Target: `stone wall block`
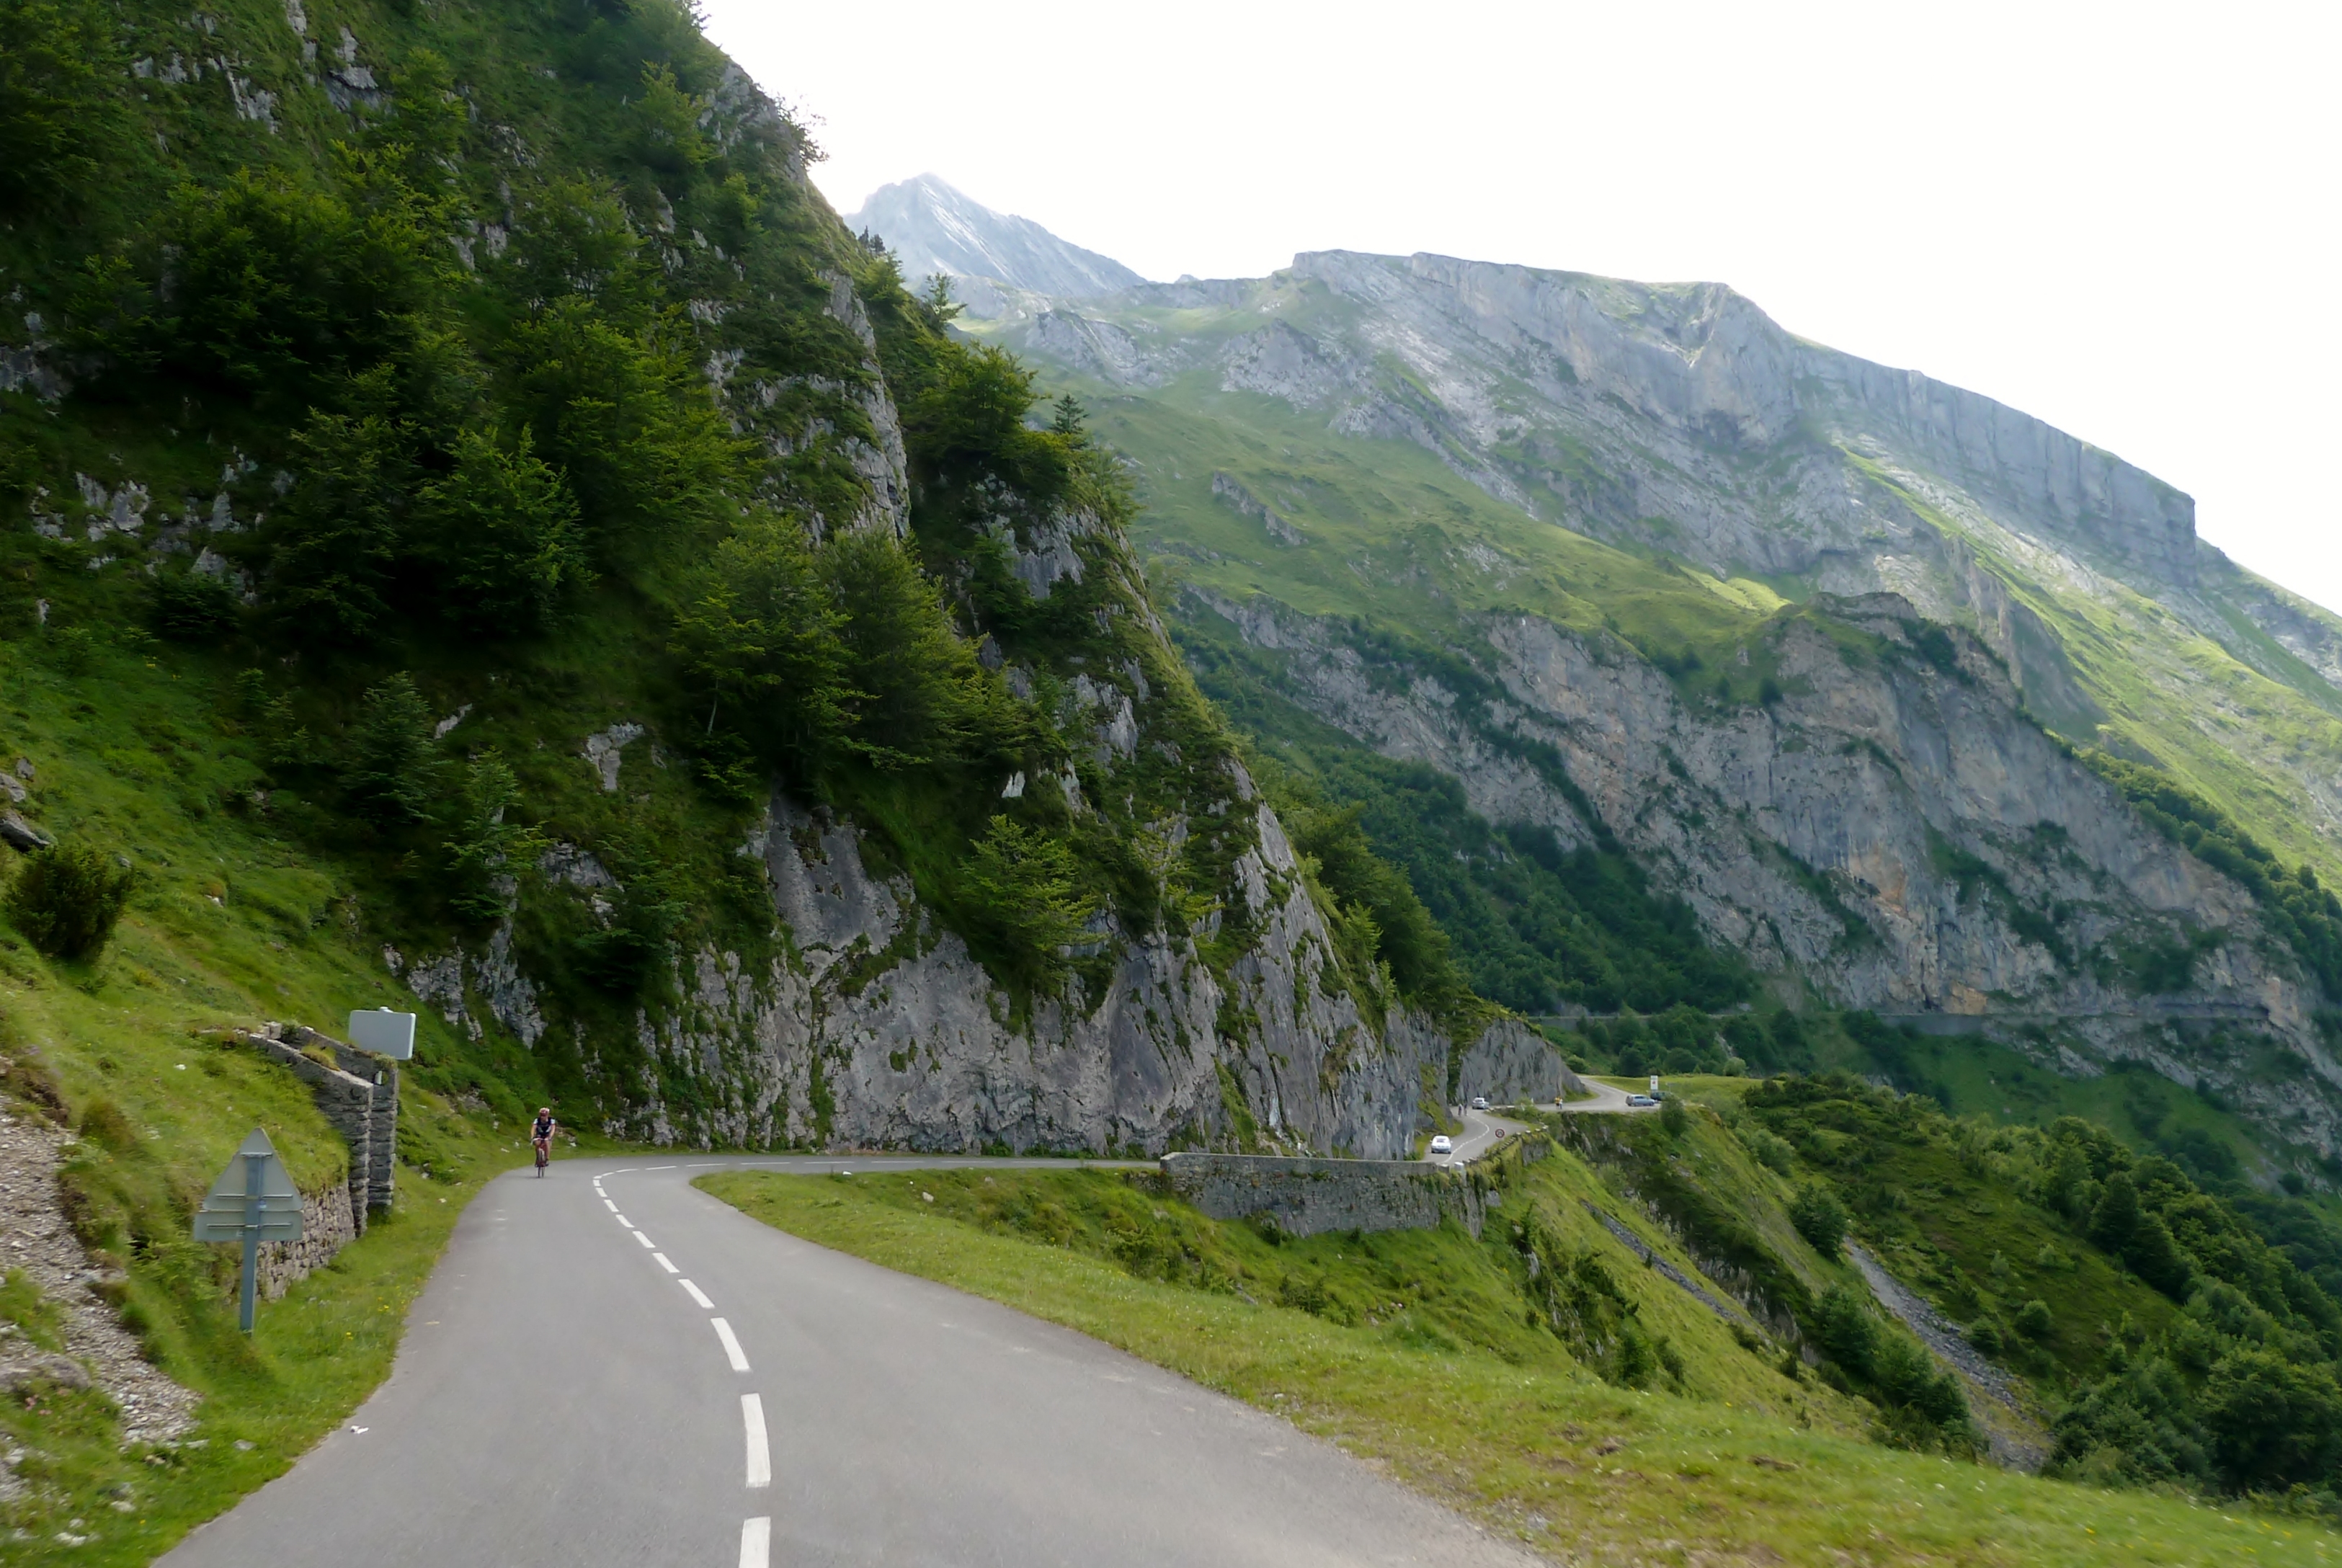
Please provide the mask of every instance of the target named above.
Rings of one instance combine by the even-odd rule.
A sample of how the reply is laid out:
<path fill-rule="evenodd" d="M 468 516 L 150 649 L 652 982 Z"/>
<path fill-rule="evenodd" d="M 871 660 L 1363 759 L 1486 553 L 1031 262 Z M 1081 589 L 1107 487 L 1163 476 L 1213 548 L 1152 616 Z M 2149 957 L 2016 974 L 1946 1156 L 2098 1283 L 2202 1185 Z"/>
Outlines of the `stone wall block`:
<path fill-rule="evenodd" d="M 1214 1218 L 1225 1221 L 1266 1215 L 1287 1235 L 1301 1237 L 1333 1231 L 1375 1232 L 1410 1228 L 1434 1228 L 1452 1217 L 1478 1236 L 1488 1208 L 1499 1204 L 1499 1196 L 1462 1173 L 1413 1162 L 1365 1161 L 1180 1153 L 1163 1157 L 1159 1167 L 1173 1194 Z"/>

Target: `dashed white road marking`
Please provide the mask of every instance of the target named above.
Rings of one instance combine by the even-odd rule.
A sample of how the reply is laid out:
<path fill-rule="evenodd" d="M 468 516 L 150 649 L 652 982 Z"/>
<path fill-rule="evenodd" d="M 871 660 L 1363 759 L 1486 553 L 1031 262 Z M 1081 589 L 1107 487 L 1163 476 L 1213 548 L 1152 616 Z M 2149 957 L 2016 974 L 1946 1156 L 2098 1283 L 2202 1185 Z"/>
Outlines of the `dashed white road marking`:
<path fill-rule="evenodd" d="M 617 1221 L 624 1227 L 631 1228 L 631 1222 L 622 1213 L 618 1213 L 614 1203 L 611 1209 Z"/>
<path fill-rule="evenodd" d="M 638 1230 L 633 1232 L 636 1238 L 646 1249 L 655 1249 L 655 1243 L 646 1235 Z"/>
<path fill-rule="evenodd" d="M 605 1197 L 604 1201 L 607 1209 L 614 1213 L 617 1213 L 617 1207 L 614 1201 Z"/>
<path fill-rule="evenodd" d="M 663 1172 L 675 1170 L 679 1167 L 671 1164 L 666 1166 L 652 1167 L 646 1168 L 646 1172 Z"/>
<path fill-rule="evenodd" d="M 654 1259 L 669 1273 L 676 1273 L 680 1271 L 661 1253 L 654 1252 Z"/>
<path fill-rule="evenodd" d="M 709 1320 L 722 1344 L 733 1371 L 745 1373 L 750 1370 L 750 1365 L 732 1328 L 724 1317 L 716 1317 Z"/>
<path fill-rule="evenodd" d="M 750 1490 L 770 1487 L 772 1478 L 768 1442 L 760 1396 L 755 1393 L 742 1395 L 742 1411 L 744 1422 L 746 1448 L 746 1484 Z"/>
<path fill-rule="evenodd" d="M 713 1302 L 690 1279 L 682 1279 L 678 1283 L 702 1310 L 713 1310 Z"/>
<path fill-rule="evenodd" d="M 770 1553 L 771 1522 L 768 1516 L 745 1520 L 742 1529 L 738 1568 L 769 1568 Z"/>

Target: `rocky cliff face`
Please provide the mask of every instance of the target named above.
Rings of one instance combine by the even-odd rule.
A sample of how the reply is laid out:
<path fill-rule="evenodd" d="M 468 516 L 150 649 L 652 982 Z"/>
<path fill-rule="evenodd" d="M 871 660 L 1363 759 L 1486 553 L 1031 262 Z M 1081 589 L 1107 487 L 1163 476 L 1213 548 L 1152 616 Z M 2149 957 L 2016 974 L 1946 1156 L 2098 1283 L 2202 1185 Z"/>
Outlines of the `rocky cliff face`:
<path fill-rule="evenodd" d="M 1159 1154 L 1168 1148 L 1253 1144 L 1379 1158 L 1407 1157 L 1423 1111 L 1448 1089 L 1452 1041 L 1427 1018 L 1402 1009 L 1370 1018 L 1340 973 L 1332 943 L 1275 816 L 1245 785 L 1258 841 L 1238 862 L 1236 882 L 1258 937 L 1224 973 L 1216 973 L 1193 938 L 1124 943 L 1103 987 L 1043 1002 L 1022 1020 L 956 934 L 940 929 L 905 878 L 875 876 L 865 865 L 856 828 L 776 798 L 764 830 L 745 849 L 766 865 L 788 951 L 761 974 L 745 972 L 736 954 L 696 954 L 683 1008 L 641 1024 L 648 1055 L 716 1094 L 713 1110 L 666 1104 L 656 1071 L 645 1075 L 627 1132 L 655 1140 L 973 1152 L 994 1147 Z M 1515 1020 L 1484 1029 L 1456 1063 L 1469 1091 L 1510 1098 L 1553 1092 L 1563 1070 L 1546 1044 Z"/>
<path fill-rule="evenodd" d="M 1368 747 L 1436 767 L 1458 780 L 1473 809 L 1491 821 L 1537 823 L 1569 847 L 1610 834 L 1690 904 L 1713 938 L 1767 971 L 1800 974 L 1845 1004 L 1897 1014 L 2054 1021 L 2106 1055 L 2139 1055 L 2182 1082 L 2218 1084 L 2293 1137 L 2331 1150 L 2342 1127 L 2342 1074 L 2313 1025 L 2318 994 L 2262 927 L 2249 892 L 2146 826 L 2103 780 L 2022 714 L 2007 670 L 1977 638 L 1954 634 L 1939 643 L 1906 600 L 1877 594 L 1771 622 L 1759 649 L 1782 673 L 1777 701 L 1733 706 L 1686 694 L 1617 639 L 1573 632 L 1533 614 L 1490 618 L 1478 627 L 1504 695 L 1478 702 L 1358 641 L 1346 623 L 1197 594 L 1189 612 L 1223 618 L 1247 642 L 1283 659 L 1285 692 Z M 2221 1024 L 2284 1044 L 2313 1093 L 2273 1090 L 2247 1052 L 2206 1047 Z M 2142 999 L 2124 956 L 2173 950 L 2197 954 L 2187 989 Z"/>
<path fill-rule="evenodd" d="M 1263 1147 L 1386 1158 L 1408 1154 L 1426 1110 L 1456 1093 L 1551 1096 L 1566 1070 L 1545 1039 L 1517 1020 L 1499 1020 L 1463 1042 L 1385 990 L 1381 976 L 1346 974 L 1305 869 L 1211 714 L 1196 696 L 1120 530 L 1082 506 L 1042 507 L 996 482 L 977 494 L 978 531 L 1023 599 L 1060 630 L 1039 654 L 1016 654 L 987 636 L 980 655 L 1069 743 L 1074 758 L 1059 774 L 999 780 L 1001 797 L 1051 791 L 1074 819 L 1147 845 L 1157 881 L 1193 876 L 1210 907 L 1187 928 L 1129 928 L 1109 910 L 1093 922 L 1088 964 L 1060 995 L 1012 997 L 903 874 L 873 869 L 863 826 L 777 794 L 741 854 L 761 865 L 772 901 L 776 953 L 766 963 L 708 946 L 684 957 L 668 989 L 680 1002 L 642 1008 L 630 1064 L 577 1036 L 594 1077 L 625 1079 L 613 1130 L 655 1141 L 764 1145 L 1159 1152 L 1176 1147 Z M 912 487 L 898 417 L 866 309 L 846 277 L 831 275 L 824 313 L 859 349 L 859 385 L 768 376 L 719 347 L 709 369 L 736 427 L 773 449 L 853 474 L 857 504 L 823 518 L 824 526 L 908 531 Z M 475 1037 L 489 1018 L 535 1050 L 551 1027 L 508 922 L 476 952 L 383 955 L 417 995 Z M 548 891 L 601 916 L 624 887 L 592 854 L 562 844 L 538 864 Z M 632 757 L 660 755 L 651 725 L 628 719 L 586 737 L 578 752 L 606 794 L 619 793 Z"/>
<path fill-rule="evenodd" d="M 2230 808 L 2267 842 L 2337 872 L 2342 754 L 2331 719 L 2342 707 L 2342 622 L 2242 572 L 2196 538 L 2191 498 L 2127 462 L 1989 398 L 1797 339 L 1723 285 L 1650 285 L 1438 256 L 1316 252 L 1268 279 L 1145 286 L 1077 305 L 1019 298 L 986 331 L 1037 358 L 1160 404 L 1225 419 L 1213 392 L 1268 397 L 1336 438 L 1407 443 L 1505 506 L 1638 553 L 1659 552 L 1716 578 L 1755 577 L 1799 594 L 1899 594 L 1928 619 L 1967 626 L 2007 664 L 2029 710 L 2075 738 L 2153 759 Z M 2237 697 L 2207 702 L 2207 678 Z M 1288 512 L 1281 521 L 1305 534 L 1311 519 Z"/>
<path fill-rule="evenodd" d="M 1516 493 L 1534 510 L 1561 508 L 1629 538 L 1641 520 L 1665 516 L 1683 528 L 1687 552 L 1712 569 L 1810 570 L 1825 553 L 1859 548 L 1865 531 L 1865 497 L 1831 494 L 1844 466 L 1834 442 L 1855 442 L 1977 486 L 2027 523 L 2175 584 L 2196 579 L 2193 501 L 2145 472 L 1992 399 L 1791 338 L 1750 301 L 1721 285 L 1651 285 L 1424 255 L 1401 259 L 1330 251 L 1296 255 L 1290 277 L 1370 306 L 1355 329 L 1361 345 L 1425 376 L 1448 432 L 1484 454 L 1510 441 L 1538 452 L 1540 431 L 1593 438 L 1607 486 L 1588 492 L 1532 457 L 1508 465 Z M 1796 460 L 1757 486 L 1758 504 L 1717 505 L 1732 491 L 1736 454 L 1787 449 Z M 1777 512 L 1792 508 L 1800 527 L 1784 528 Z"/>

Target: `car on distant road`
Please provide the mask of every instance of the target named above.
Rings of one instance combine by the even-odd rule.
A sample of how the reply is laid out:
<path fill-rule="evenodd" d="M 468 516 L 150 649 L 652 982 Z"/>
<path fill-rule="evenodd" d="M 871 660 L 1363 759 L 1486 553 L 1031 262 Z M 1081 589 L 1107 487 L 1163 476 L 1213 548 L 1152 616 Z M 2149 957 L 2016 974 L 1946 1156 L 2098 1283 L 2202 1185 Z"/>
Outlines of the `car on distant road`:
<path fill-rule="evenodd" d="M 1476 1111 L 1486 1111 L 1489 1107 L 1489 1100 L 1485 1096 L 1476 1096 L 1471 1103 L 1472 1108 Z"/>
<path fill-rule="evenodd" d="M 1657 1100 L 1648 1094 L 1636 1093 L 1628 1095 L 1626 1103 L 1632 1108 L 1649 1108 L 1657 1104 Z"/>
<path fill-rule="evenodd" d="M 1452 1154 L 1453 1145 L 1451 1139 L 1446 1134 L 1438 1134 L 1432 1139 L 1429 1145 L 1429 1153 L 1432 1156 Z"/>

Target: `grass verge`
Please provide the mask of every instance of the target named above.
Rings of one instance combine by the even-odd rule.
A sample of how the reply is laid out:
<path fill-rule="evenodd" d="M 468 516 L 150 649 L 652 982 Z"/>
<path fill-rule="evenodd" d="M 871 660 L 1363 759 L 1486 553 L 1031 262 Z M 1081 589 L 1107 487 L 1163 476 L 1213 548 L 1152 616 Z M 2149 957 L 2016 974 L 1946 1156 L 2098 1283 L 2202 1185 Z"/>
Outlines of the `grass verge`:
<path fill-rule="evenodd" d="M 261 1303 L 250 1342 L 236 1333 L 232 1298 L 187 1314 L 159 1361 L 164 1371 L 203 1395 L 195 1430 L 175 1445 L 125 1445 L 112 1403 L 99 1391 L 44 1390 L 0 1403 L 0 1433 L 27 1455 L 15 1469 L 26 1489 L 5 1512 L 11 1533 L 0 1546 L 0 1563 L 149 1563 L 193 1528 L 282 1473 L 366 1398 L 389 1372 L 407 1316 L 465 1205 L 484 1182 L 518 1156 L 483 1147 L 472 1163 L 474 1176 L 404 1193 L 398 1207 L 275 1303 Z"/>
<path fill-rule="evenodd" d="M 1057 1244 L 989 1232 L 917 1196 L 942 1189 L 942 1172 L 899 1194 L 885 1181 L 725 1172 L 698 1184 L 752 1216 L 805 1239 L 989 1299 L 1076 1330 L 1285 1418 L 1556 1559 L 1600 1563 L 1783 1563 L 2055 1564 L 2318 1563 L 2342 1561 L 2342 1538 L 2304 1520 L 2040 1480 L 1878 1446 L 1728 1404 L 1612 1386 L 1566 1364 L 1525 1364 L 1492 1349 L 1409 1344 L 1397 1324 L 1341 1324 L 1305 1311 L 1139 1274 L 1144 1260 L 1114 1261 L 1080 1252 L 1081 1184 L 1117 1179 L 1087 1173 L 998 1174 L 1038 1206 L 1054 1201 L 1069 1217 Z M 1199 1238 L 1236 1233 L 1157 1196 L 1152 1209 Z"/>

